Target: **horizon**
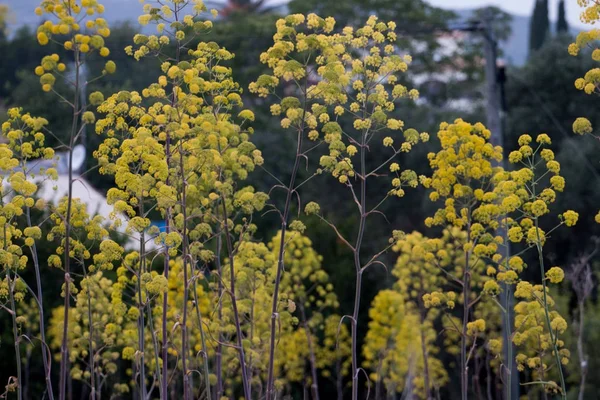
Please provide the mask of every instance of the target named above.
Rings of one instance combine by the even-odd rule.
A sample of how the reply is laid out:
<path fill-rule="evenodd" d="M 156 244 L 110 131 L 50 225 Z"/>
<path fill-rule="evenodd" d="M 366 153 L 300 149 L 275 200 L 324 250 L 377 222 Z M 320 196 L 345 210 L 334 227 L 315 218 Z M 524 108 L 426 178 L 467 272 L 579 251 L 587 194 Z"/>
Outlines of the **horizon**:
<path fill-rule="evenodd" d="M 535 0 L 424 0 L 433 6 L 451 10 L 465 10 L 489 6 L 495 6 L 512 15 L 530 17 L 533 10 Z M 25 0 L 0 0 L 0 4 L 7 4 L 16 17 L 23 15 L 30 15 L 34 9 L 29 10 L 31 3 L 36 5 L 41 1 L 37 0 L 23 1 Z M 579 16 L 582 8 L 577 5 L 576 0 L 565 0 L 567 22 L 573 27 L 582 29 L 587 25 L 580 22 Z M 551 21 L 555 21 L 557 17 L 558 0 L 549 0 L 549 16 Z M 271 5 L 279 5 L 290 2 L 288 0 L 266 0 L 264 4 Z M 129 3 L 128 6 L 135 4 L 139 5 L 140 14 L 142 10 L 139 0 L 119 0 L 122 4 Z M 19 23 L 20 18 L 16 18 L 16 23 L 9 23 L 9 25 L 20 26 L 29 22 Z M 227 0 L 213 0 L 212 3 L 220 2 L 223 3 Z M 110 3 L 115 0 L 105 0 L 104 3 Z"/>

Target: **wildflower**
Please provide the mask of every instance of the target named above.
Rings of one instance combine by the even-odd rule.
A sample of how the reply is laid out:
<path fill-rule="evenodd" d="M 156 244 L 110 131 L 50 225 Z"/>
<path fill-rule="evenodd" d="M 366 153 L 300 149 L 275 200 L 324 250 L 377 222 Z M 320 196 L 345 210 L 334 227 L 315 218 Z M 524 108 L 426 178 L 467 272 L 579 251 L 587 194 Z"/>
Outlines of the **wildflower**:
<path fill-rule="evenodd" d="M 48 44 L 49 40 L 47 35 L 43 32 L 39 32 L 37 35 L 37 39 L 40 45 L 43 45 L 41 46 Z"/>
<path fill-rule="evenodd" d="M 525 281 L 520 281 L 517 285 L 514 295 L 518 298 L 522 298 L 529 299 L 531 296 L 533 292 L 533 287 L 529 282 Z"/>
<path fill-rule="evenodd" d="M 545 274 L 547 279 L 552 283 L 561 283 L 564 278 L 564 271 L 559 267 L 552 267 Z"/>
<path fill-rule="evenodd" d="M 557 175 L 550 177 L 550 182 L 554 190 L 561 192 L 564 190 L 565 185 L 565 181 L 563 177 Z"/>
<path fill-rule="evenodd" d="M 538 242 L 543 245 L 545 241 L 545 234 L 543 230 L 539 228 L 532 227 L 528 230 L 527 235 L 527 241 L 530 243 L 538 243 Z"/>
<path fill-rule="evenodd" d="M 543 215 L 549 212 L 548 208 L 546 204 L 543 200 L 535 200 L 531 205 L 531 212 L 533 216 L 538 217 Z"/>
<path fill-rule="evenodd" d="M 87 111 L 83 113 L 82 117 L 82 121 L 87 124 L 93 124 L 95 121 L 95 117 L 94 113 L 90 111 Z"/>
<path fill-rule="evenodd" d="M 501 353 L 502 349 L 502 341 L 499 339 L 490 339 L 488 342 L 488 347 L 491 353 L 494 354 L 498 355 Z"/>
<path fill-rule="evenodd" d="M 560 165 L 557 161 L 553 160 L 546 162 L 546 166 L 549 171 L 554 173 L 557 174 L 560 172 Z"/>
<path fill-rule="evenodd" d="M 387 127 L 392 130 L 397 130 L 401 129 L 404 125 L 402 121 L 390 118 L 390 119 L 387 120 Z"/>
<path fill-rule="evenodd" d="M 522 159 L 522 153 L 518 151 L 512 151 L 509 155 L 509 162 L 513 163 L 517 163 L 521 161 Z"/>
<path fill-rule="evenodd" d="M 108 74 L 113 74 L 116 70 L 116 63 L 115 65 L 114 61 L 109 61 L 107 62 L 106 63 L 104 69 Z"/>
<path fill-rule="evenodd" d="M 577 222 L 579 216 L 578 213 L 571 210 L 569 210 L 562 214 L 562 216 L 565 224 L 570 227 L 575 225 Z"/>
<path fill-rule="evenodd" d="M 474 336 L 485 331 L 486 327 L 486 323 L 485 320 L 481 319 L 477 319 L 477 320 L 467 323 L 467 335 L 472 336 Z"/>
<path fill-rule="evenodd" d="M 500 287 L 497 282 L 493 280 L 488 280 L 490 281 L 486 281 L 484 285 L 483 292 L 489 295 L 493 296 L 497 296 L 500 292 Z"/>
<path fill-rule="evenodd" d="M 543 133 L 541 134 L 539 134 L 536 139 L 536 142 L 542 144 L 549 145 L 551 144 L 551 140 L 549 136 L 547 134 Z"/>
<path fill-rule="evenodd" d="M 591 123 L 587 118 L 585 118 L 579 117 L 581 118 L 577 118 L 573 124 L 573 132 L 580 135 L 588 134 L 592 132 L 593 131 Z"/>
<path fill-rule="evenodd" d="M 559 333 L 563 333 L 567 328 L 567 323 L 564 318 L 563 318 L 559 316 L 552 320 L 550 324 L 552 329 L 557 332 Z"/>
<path fill-rule="evenodd" d="M 522 227 L 515 226 L 517 227 L 511 227 L 508 231 L 508 237 L 510 241 L 516 243 L 520 242 L 523 238 L 523 232 L 521 228 Z"/>
<path fill-rule="evenodd" d="M 523 134 L 525 135 L 521 135 L 518 139 L 518 143 L 520 146 L 524 146 L 529 144 L 532 140 L 531 136 L 527 134 Z"/>
<path fill-rule="evenodd" d="M 320 211 L 320 206 L 315 202 L 309 202 L 305 207 L 305 213 L 308 215 L 314 214 L 318 214 Z"/>

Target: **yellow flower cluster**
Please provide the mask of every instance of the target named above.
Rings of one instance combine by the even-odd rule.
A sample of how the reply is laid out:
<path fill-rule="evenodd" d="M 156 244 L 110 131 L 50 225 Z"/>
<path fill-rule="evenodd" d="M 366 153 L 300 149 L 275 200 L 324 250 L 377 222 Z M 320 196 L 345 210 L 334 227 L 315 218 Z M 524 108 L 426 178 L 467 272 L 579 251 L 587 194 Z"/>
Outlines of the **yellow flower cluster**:
<path fill-rule="evenodd" d="M 423 374 L 426 359 L 430 386 L 440 387 L 448 383 L 448 375 L 442 363 L 436 356 L 438 350 L 434 344 L 437 335 L 435 331 L 431 320 L 422 321 L 417 312 L 410 310 L 401 293 L 396 290 L 381 290 L 373 301 L 369 310 L 369 323 L 363 351 L 366 366 L 372 370 L 370 378 L 383 384 L 388 393 L 402 392 L 406 385 L 414 384 L 417 398 L 428 398 Z M 425 353 L 421 350 L 423 345 L 428 349 Z M 407 382 L 407 376 L 411 381 Z"/>
<path fill-rule="evenodd" d="M 352 157 L 364 151 L 368 141 L 378 133 L 388 130 L 401 130 L 405 123 L 387 116 L 395 110 L 395 103 L 406 96 L 413 99 L 418 96 L 417 90 L 409 90 L 397 82 L 400 74 L 406 72 L 411 59 L 394 54 L 395 26 L 394 22 L 384 23 L 372 15 L 364 26 L 358 29 L 347 27 L 340 33 L 332 33 L 335 22 L 332 18 L 324 19 L 314 14 L 305 15 L 297 14 L 278 20 L 273 46 L 261 55 L 261 61 L 269 66 L 273 75 L 263 75 L 250 85 L 250 91 L 264 98 L 274 92 L 280 81 L 292 81 L 302 95 L 298 97 L 286 97 L 270 107 L 273 115 L 281 116 L 281 127 L 295 130 L 303 134 L 307 131 L 309 140 L 322 140 L 329 146 L 329 154 L 321 157 L 320 165 L 341 183 L 346 184 L 357 175 Z M 391 148 L 395 155 L 408 151 L 418 142 L 428 140 L 428 134 L 409 129 L 405 131 L 399 146 L 394 146 L 394 139 L 388 136 L 382 139 L 383 146 Z M 392 170 L 394 176 L 390 195 L 404 196 L 404 186 L 415 187 L 418 183 L 416 174 L 408 170 L 400 172 L 398 167 Z M 355 132 L 344 132 L 340 123 L 344 116 L 348 117 Z M 316 72 L 319 82 L 309 82 L 308 77 Z M 343 139 L 349 136 L 355 137 L 348 144 Z M 311 64 L 312 60 L 316 61 L 316 68 Z M 295 53 L 300 57 L 289 57 Z"/>
<path fill-rule="evenodd" d="M 47 119 L 32 116 L 18 108 L 12 108 L 8 110 L 8 118 L 2 125 L 2 137 L 3 141 L 0 145 L 0 196 L 3 200 L 0 205 L 0 222 L 4 232 L 0 237 L 0 264 L 3 270 L 19 270 L 25 268 L 29 259 L 24 253 L 24 248 L 16 243 L 22 242 L 27 247 L 33 247 L 37 241 L 41 239 L 42 233 L 38 226 L 34 226 L 28 221 L 25 227 L 18 223 L 18 217 L 29 213 L 32 208 L 46 209 L 43 203 L 34 199 L 40 182 L 49 179 L 56 179 L 57 173 L 55 168 L 40 168 L 36 177 L 32 177 L 32 169 L 36 167 L 31 160 L 40 159 L 52 159 L 55 151 L 44 146 L 45 136 L 42 131 L 48 123 Z M 15 289 L 14 298 L 18 301 L 23 299 L 24 291 Z M 8 295 L 8 286 L 2 291 L 2 296 Z M 8 274 L 5 283 L 8 285 Z"/>
<path fill-rule="evenodd" d="M 76 40 L 69 40 L 64 43 L 65 48 L 70 49 L 77 46 L 83 54 L 91 49 L 99 49 L 102 54 L 102 49 L 107 49 L 103 46 L 104 42 L 103 38 L 107 37 L 111 34 L 105 19 L 100 17 L 93 19 L 91 17 L 104 13 L 104 6 L 95 0 L 83 0 L 79 1 L 71 0 L 66 1 L 58 0 L 43 0 L 40 6 L 35 9 L 35 13 L 40 16 L 47 15 L 56 18 L 56 22 L 48 20 L 38 28 L 37 34 L 38 42 L 42 45 L 46 45 L 51 40 L 53 36 L 69 35 Z M 75 33 L 82 30 L 81 24 L 85 21 L 85 28 L 89 30 L 94 30 L 97 35 L 79 34 Z"/>
<path fill-rule="evenodd" d="M 95 362 L 95 366 L 101 374 L 111 375 L 117 372 L 120 354 L 116 348 L 123 345 L 126 339 L 123 335 L 123 317 L 119 317 L 111 311 L 110 299 L 114 284 L 111 280 L 104 277 L 100 271 L 88 276 L 81 281 L 80 289 L 72 292 L 77 293 L 75 305 L 69 308 L 69 320 L 70 326 L 68 340 L 70 350 L 69 359 L 72 364 L 71 375 L 75 380 L 86 380 L 90 378 L 90 373 L 85 363 L 89 360 L 91 349 Z M 64 309 L 62 306 L 53 310 L 49 325 L 50 347 L 59 348 L 62 340 L 62 331 L 64 315 Z M 59 352 L 56 352 L 56 360 L 60 359 Z"/>
<path fill-rule="evenodd" d="M 138 60 L 146 56 L 158 53 L 166 46 L 174 42 L 180 47 L 188 40 L 191 40 L 199 34 L 207 32 L 212 28 L 212 23 L 210 20 L 200 21 L 198 19 L 207 9 L 202 0 L 195 0 L 188 2 L 187 7 L 182 7 L 180 2 L 176 0 L 170 0 L 161 3 L 161 7 L 156 7 L 149 3 L 144 4 L 143 11 L 145 12 L 138 18 L 138 22 L 143 26 L 147 25 L 151 23 L 155 24 L 158 35 L 152 35 L 136 34 L 134 37 L 134 43 L 137 47 L 129 46 L 125 48 L 126 53 Z M 191 12 L 181 17 L 179 14 L 182 10 Z M 177 13 L 178 18 L 174 18 Z M 213 13 L 213 17 L 217 14 Z"/>
<path fill-rule="evenodd" d="M 497 217 L 505 210 L 514 208 L 514 198 L 510 196 L 515 188 L 507 185 L 494 191 L 493 186 L 489 192 L 491 182 L 500 180 L 501 169 L 493 165 L 502 159 L 502 149 L 491 145 L 488 141 L 491 133 L 480 123 L 472 125 L 459 119 L 452 124 L 442 123 L 438 135 L 442 148 L 438 153 L 432 153 L 428 155 L 433 172 L 431 177 L 421 177 L 421 182 L 425 187 L 433 189 L 429 196 L 431 200 L 445 199 L 445 206 L 439 209 L 433 217 L 426 220 L 427 226 L 450 224 L 460 227 L 465 227 L 471 217 L 481 224 L 494 226 Z M 467 205 L 474 202 L 480 206 L 471 212 Z"/>
<path fill-rule="evenodd" d="M 278 378 L 276 384 L 281 389 L 285 383 L 304 381 L 306 368 L 318 370 L 323 376 L 333 376 L 337 360 L 343 360 L 343 374 L 347 373 L 349 366 L 348 357 L 350 353 L 348 330 L 342 326 L 338 330 L 340 317 L 331 313 L 338 309 L 339 304 L 328 276 L 321 266 L 321 256 L 315 252 L 309 239 L 296 232 L 291 232 L 285 248 L 286 273 L 281 282 L 279 317 L 280 323 L 276 339 L 283 345 L 276 354 L 275 365 Z M 261 243 L 245 242 L 240 243 L 239 250 L 234 260 L 236 285 L 239 312 L 249 317 L 241 324 L 245 339 L 245 350 L 252 369 L 262 384 L 266 383 L 269 352 L 270 321 L 271 317 L 270 308 L 273 290 L 273 283 L 279 246 L 279 235 L 275 235 L 267 246 Z M 223 301 L 222 319 L 215 318 L 210 321 L 211 331 L 220 333 L 228 341 L 235 333 L 234 317 L 231 308 L 231 298 L 225 297 Z M 236 384 L 240 384 L 238 354 L 234 348 L 224 348 L 224 362 L 230 367 L 226 373 L 226 380 Z M 231 277 L 227 269 L 223 272 L 224 285 L 228 287 Z M 216 282 L 210 285 L 215 290 Z M 215 297 L 214 302 L 220 301 Z"/>
<path fill-rule="evenodd" d="M 95 0 L 83 0 L 79 1 L 73 0 L 43 0 L 40 6 L 35 9 L 36 15 L 49 17 L 37 30 L 37 41 L 44 46 L 52 41 L 61 44 L 65 49 L 74 51 L 76 64 L 82 63 L 81 54 L 97 52 L 101 57 L 109 57 L 110 51 L 105 45 L 105 38 L 111 34 L 105 19 L 99 16 L 104 12 L 104 7 Z M 43 91 L 51 91 L 58 75 L 65 71 L 66 67 L 64 63 L 60 63 L 58 55 L 44 56 L 40 66 L 36 67 L 35 72 L 39 76 Z M 107 61 L 103 73 L 113 74 L 117 67 L 113 61 Z"/>
<path fill-rule="evenodd" d="M 557 338 L 567 330 L 567 323 L 554 309 L 554 300 L 546 293 L 546 297 L 549 310 L 550 328 L 546 323 L 546 311 L 544 305 L 544 289 L 542 285 L 532 285 L 527 282 L 521 282 L 516 286 L 515 297 L 522 300 L 515 306 L 515 331 L 512 342 L 517 346 L 519 352 L 516 357 L 518 371 L 530 370 L 533 380 L 547 381 L 548 371 L 555 355 L 554 354 L 553 343 L 557 347 L 561 363 L 566 366 L 570 357 L 570 352 L 565 346 L 564 340 Z M 549 279 L 554 282 L 558 282 L 559 269 L 555 267 L 548 271 L 550 275 Z M 551 381 L 543 384 L 547 391 L 553 391 L 560 390 L 560 386 Z M 553 334 L 549 333 L 549 328 L 553 330 Z"/>
<path fill-rule="evenodd" d="M 597 45 L 597 41 L 600 37 L 600 30 L 596 28 L 588 31 L 583 31 L 578 34 L 575 42 L 570 45 L 568 50 L 571 55 L 577 56 L 581 50 L 588 48 L 592 49 L 591 56 L 594 61 L 600 62 L 600 50 Z M 593 68 L 586 72 L 584 76 L 575 80 L 575 86 L 578 90 L 582 90 L 587 94 L 597 94 L 600 82 L 600 68 Z M 578 0 L 579 6 L 583 8 L 580 17 L 581 21 L 588 24 L 594 24 L 600 20 L 600 6 L 597 2 L 589 0 Z M 579 135 L 592 134 L 593 130 L 591 122 L 586 117 L 578 117 L 573 124 L 573 132 Z M 600 212 L 595 218 L 596 223 L 600 223 Z"/>

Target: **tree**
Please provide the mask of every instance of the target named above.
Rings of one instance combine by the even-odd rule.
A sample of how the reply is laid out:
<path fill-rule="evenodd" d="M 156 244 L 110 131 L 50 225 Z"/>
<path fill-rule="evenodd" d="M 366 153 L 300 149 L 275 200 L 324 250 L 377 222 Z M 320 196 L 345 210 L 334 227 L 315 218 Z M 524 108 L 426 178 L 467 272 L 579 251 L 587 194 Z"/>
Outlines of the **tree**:
<path fill-rule="evenodd" d="M 530 21 L 530 34 L 529 43 L 530 53 L 535 51 L 541 48 L 549 33 L 548 1 L 549 0 L 536 0 L 532 17 Z"/>
<path fill-rule="evenodd" d="M 10 10 L 8 6 L 3 4 L 0 4 L 0 39 L 1 39 L 5 38 L 7 29 L 7 24 L 10 14 Z"/>
<path fill-rule="evenodd" d="M 600 235 L 599 225 L 594 223 L 594 216 L 600 203 L 600 165 L 595 161 L 600 150 L 600 142 L 589 135 L 582 138 L 575 138 L 570 134 L 573 121 L 581 115 L 589 116 L 592 126 L 600 125 L 600 119 L 597 113 L 597 100 L 592 96 L 581 96 L 571 83 L 582 73 L 594 67 L 594 61 L 584 56 L 571 57 L 565 56 L 565 49 L 571 41 L 566 37 L 560 37 L 546 43 L 522 68 L 509 70 L 506 90 L 509 107 L 506 120 L 505 141 L 505 152 L 516 150 L 514 145 L 520 133 L 540 131 L 540 126 L 554 140 L 551 149 L 555 151 L 557 160 L 561 163 L 563 175 L 568 183 L 569 196 L 558 197 L 558 209 L 565 208 L 577 209 L 581 216 L 580 222 L 569 234 L 563 231 L 555 232 L 549 239 L 549 246 L 560 246 L 561 250 L 555 252 L 554 262 L 563 265 L 587 249 L 589 241 L 580 239 Z M 534 259 L 525 259 L 528 264 L 535 263 Z"/>
<path fill-rule="evenodd" d="M 565 5 L 564 0 L 560 0 L 558 6 L 558 19 L 557 23 L 556 28 L 557 33 L 568 33 L 569 31 L 569 26 L 567 20 L 566 22 L 566 18 Z"/>

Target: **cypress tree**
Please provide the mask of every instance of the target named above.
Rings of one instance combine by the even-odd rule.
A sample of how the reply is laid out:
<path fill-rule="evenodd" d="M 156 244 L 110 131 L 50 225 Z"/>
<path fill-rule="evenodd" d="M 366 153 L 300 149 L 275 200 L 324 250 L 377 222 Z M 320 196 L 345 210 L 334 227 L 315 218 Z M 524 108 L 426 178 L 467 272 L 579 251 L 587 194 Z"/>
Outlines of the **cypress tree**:
<path fill-rule="evenodd" d="M 549 27 L 548 4 L 548 0 L 536 0 L 530 24 L 530 36 L 529 40 L 530 48 L 530 53 L 540 48 L 543 44 L 549 32 Z"/>
<path fill-rule="evenodd" d="M 557 33 L 568 33 L 569 29 L 569 26 L 567 21 L 566 20 L 565 4 L 564 0 L 560 0 L 558 6 L 558 18 L 556 28 Z"/>

